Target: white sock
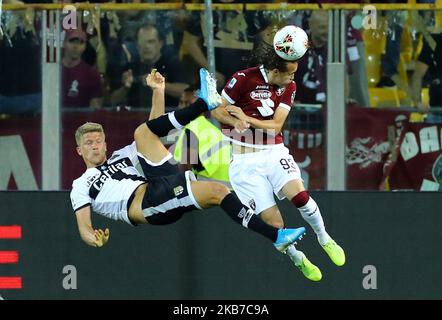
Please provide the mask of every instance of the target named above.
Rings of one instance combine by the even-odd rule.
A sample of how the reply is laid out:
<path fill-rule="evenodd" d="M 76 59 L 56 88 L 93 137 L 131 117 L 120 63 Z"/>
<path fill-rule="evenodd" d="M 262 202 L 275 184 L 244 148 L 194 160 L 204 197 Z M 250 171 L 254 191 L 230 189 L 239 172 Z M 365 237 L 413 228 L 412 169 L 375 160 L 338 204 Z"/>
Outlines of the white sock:
<path fill-rule="evenodd" d="M 302 207 L 298 208 L 304 220 L 308 222 L 316 234 L 320 245 L 325 245 L 329 241 L 330 237 L 326 232 L 324 224 L 319 208 L 314 200 L 310 197 L 306 205 Z"/>
<path fill-rule="evenodd" d="M 295 264 L 297 266 L 301 264 L 302 262 L 303 255 L 302 251 L 298 251 L 292 243 L 287 249 L 286 253 Z"/>

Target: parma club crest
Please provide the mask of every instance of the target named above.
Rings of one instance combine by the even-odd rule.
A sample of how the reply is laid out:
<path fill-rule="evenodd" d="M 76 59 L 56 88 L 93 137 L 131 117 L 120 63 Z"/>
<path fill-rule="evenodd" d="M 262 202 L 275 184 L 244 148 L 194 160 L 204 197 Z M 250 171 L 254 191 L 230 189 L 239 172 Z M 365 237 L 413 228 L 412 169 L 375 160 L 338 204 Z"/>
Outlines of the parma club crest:
<path fill-rule="evenodd" d="M 249 206 L 252 210 L 256 210 L 256 204 L 254 199 L 251 199 L 249 202 Z"/>

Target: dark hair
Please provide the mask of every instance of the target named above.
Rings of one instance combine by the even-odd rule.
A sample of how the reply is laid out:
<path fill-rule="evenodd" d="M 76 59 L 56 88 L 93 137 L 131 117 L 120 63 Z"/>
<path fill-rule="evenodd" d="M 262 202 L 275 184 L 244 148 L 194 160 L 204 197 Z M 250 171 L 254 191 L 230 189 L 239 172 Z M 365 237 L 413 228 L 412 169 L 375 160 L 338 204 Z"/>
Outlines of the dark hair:
<path fill-rule="evenodd" d="M 288 71 L 287 65 L 290 61 L 285 60 L 278 56 L 275 52 L 272 45 L 265 42 L 261 41 L 252 51 L 249 61 L 249 66 L 264 65 L 264 68 L 268 70 L 278 69 L 279 71 L 284 72 Z"/>

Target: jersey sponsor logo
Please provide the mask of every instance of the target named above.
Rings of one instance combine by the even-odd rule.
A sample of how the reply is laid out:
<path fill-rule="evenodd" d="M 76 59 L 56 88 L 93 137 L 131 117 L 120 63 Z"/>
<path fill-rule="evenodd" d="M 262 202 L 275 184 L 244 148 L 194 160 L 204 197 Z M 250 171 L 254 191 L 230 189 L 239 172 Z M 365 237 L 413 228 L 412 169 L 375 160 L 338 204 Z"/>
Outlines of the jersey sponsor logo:
<path fill-rule="evenodd" d="M 272 94 L 270 91 L 266 90 L 255 90 L 250 93 L 250 97 L 255 100 L 263 100 L 270 99 L 272 95 Z"/>
<path fill-rule="evenodd" d="M 257 90 L 260 89 L 269 89 L 269 85 L 257 85 L 255 89 Z"/>
<path fill-rule="evenodd" d="M 237 80 L 238 79 L 232 78 L 229 83 L 227 87 L 228 88 L 230 89 L 233 88 L 234 85 L 236 84 Z"/>
<path fill-rule="evenodd" d="M 130 166 L 132 166 L 132 164 L 128 158 L 124 158 L 122 159 L 117 161 L 111 164 L 102 165 L 99 169 L 101 172 L 99 176 L 93 181 L 92 188 L 96 190 L 96 191 L 100 191 L 105 182 L 110 178 L 112 178 L 119 174 L 121 175 L 121 170 Z M 119 176 L 117 180 L 121 180 Z M 96 177 L 97 175 L 93 176 Z"/>

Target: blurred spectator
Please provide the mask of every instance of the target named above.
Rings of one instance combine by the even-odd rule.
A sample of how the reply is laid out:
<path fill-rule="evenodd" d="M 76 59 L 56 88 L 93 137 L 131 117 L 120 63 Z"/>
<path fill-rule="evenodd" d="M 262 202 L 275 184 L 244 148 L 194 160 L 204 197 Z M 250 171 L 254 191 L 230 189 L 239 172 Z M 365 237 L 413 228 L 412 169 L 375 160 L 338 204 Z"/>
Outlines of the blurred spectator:
<path fill-rule="evenodd" d="M 328 22 L 328 11 L 313 11 L 308 21 L 308 28 L 306 28 L 311 42 L 311 47 L 300 61 L 298 69 L 295 75 L 295 81 L 298 87 L 296 97 L 297 101 L 304 103 L 315 104 L 324 104 L 327 100 L 326 92 L 327 88 L 326 82 L 327 78 Z M 348 102 L 350 97 L 358 102 L 360 106 L 369 106 L 368 87 L 365 69 L 365 64 L 361 61 L 365 58 L 362 54 L 364 46 L 358 46 L 361 42 L 359 36 L 355 33 L 355 29 L 349 28 L 347 31 L 347 37 L 346 72 L 344 81 L 346 100 Z M 350 87 L 349 80 L 349 75 L 353 79 Z M 350 96 L 350 88 L 353 95 Z M 353 66 L 357 70 L 352 70 Z"/>
<path fill-rule="evenodd" d="M 3 25 L 4 36 L 0 38 L 0 113 L 15 114 L 32 114 L 41 110 L 42 97 L 41 76 L 41 44 L 36 31 L 34 27 L 39 25 L 40 19 L 32 17 L 31 24 L 26 27 L 25 23 L 26 17 L 23 11 L 12 11 L 3 13 L 3 19 L 10 25 Z M 20 3 L 20 1 L 9 1 L 9 3 Z"/>
<path fill-rule="evenodd" d="M 64 43 L 64 50 L 62 62 L 62 103 L 63 107 L 82 107 L 101 108 L 103 100 L 103 89 L 100 75 L 97 70 L 82 60 L 82 55 L 86 48 L 87 36 L 85 32 L 79 29 L 74 29 L 66 32 Z"/>
<path fill-rule="evenodd" d="M 385 13 L 387 17 L 388 28 L 386 36 L 386 43 L 385 54 L 382 60 L 382 76 L 377 85 L 377 87 L 392 87 L 396 86 L 396 85 L 392 78 L 394 75 L 398 73 L 398 67 L 400 59 L 401 41 L 403 27 L 405 20 L 404 12 L 398 11 L 389 11 Z"/>
<path fill-rule="evenodd" d="M 139 54 L 137 48 L 137 32 L 142 25 L 154 25 L 164 41 L 162 51 L 162 55 L 178 55 L 182 41 L 186 18 L 190 11 L 181 10 L 124 10 L 115 12 L 119 19 L 118 24 L 118 31 L 111 40 L 108 48 L 108 67 L 111 72 L 120 72 L 130 63 L 134 63 L 139 61 Z M 141 0 L 124 0 L 121 2 L 130 3 L 156 3 L 165 1 Z M 192 77 L 188 76 L 189 81 L 193 81 Z"/>
<path fill-rule="evenodd" d="M 370 107 L 370 100 L 368 90 L 368 79 L 365 56 L 365 45 L 360 31 L 352 26 L 351 20 L 355 13 L 353 12 L 347 16 L 347 29 L 346 46 L 348 63 L 350 64 L 349 70 L 352 70 L 349 73 L 349 99 L 355 101 L 359 105 L 365 107 Z"/>
<path fill-rule="evenodd" d="M 411 11 L 408 12 L 404 11 L 393 11 L 386 11 L 385 14 L 387 18 L 387 24 L 388 26 L 386 43 L 385 54 L 382 60 L 382 76 L 377 85 L 377 87 L 393 87 L 397 84 L 392 79 L 394 75 L 398 73 L 398 67 L 400 60 L 401 46 L 402 32 Z M 433 13 L 430 11 L 418 11 L 420 16 L 428 21 L 433 20 L 427 18 Z M 417 0 L 416 3 L 434 3 L 434 0 Z M 404 2 L 402 1 L 388 0 L 389 3 L 393 3 Z"/>
<path fill-rule="evenodd" d="M 325 11 L 313 11 L 309 20 L 309 36 L 311 43 L 311 47 L 299 62 L 297 71 L 295 74 L 295 81 L 297 85 L 296 101 L 297 100 L 303 103 L 318 104 L 324 104 L 326 101 L 326 76 L 327 53 L 328 31 L 328 13 Z"/>
<path fill-rule="evenodd" d="M 255 43 L 260 41 L 271 27 L 264 18 L 262 11 L 241 11 L 215 10 L 213 14 L 215 61 L 217 72 L 216 76 L 218 84 L 223 87 L 225 80 L 238 70 L 246 69 L 247 65 L 247 58 Z M 197 68 L 203 67 L 208 68 L 208 62 L 206 54 L 207 36 L 207 30 L 205 30 L 205 11 L 200 12 L 194 12 L 188 21 L 186 29 L 184 33 L 183 46 L 184 51 L 193 61 Z M 222 0 L 214 1 L 214 3 L 245 3 L 248 1 Z M 268 3 L 273 1 L 252 1 L 256 3 L 261 2 Z"/>
<path fill-rule="evenodd" d="M 422 112 L 429 112 L 431 107 L 442 107 L 442 34 L 432 34 L 434 49 L 425 39 L 423 48 L 415 64 L 415 68 L 411 82 L 412 98 L 418 108 Z M 427 78 L 429 85 L 429 105 L 422 103 L 421 97 L 421 93 L 423 82 Z M 431 112 L 427 117 L 427 122 L 442 122 L 442 112 Z"/>
<path fill-rule="evenodd" d="M 184 76 L 184 72 L 180 63 L 177 55 L 167 54 L 163 54 L 162 50 L 164 42 L 155 25 L 145 24 L 140 27 L 137 33 L 137 49 L 140 57 L 139 61 L 130 62 L 119 72 L 113 71 L 111 78 L 111 84 L 113 91 L 111 97 L 112 105 L 120 105 L 122 104 L 137 108 L 141 108 L 150 107 L 151 101 L 151 90 L 148 89 L 144 80 L 147 74 L 154 68 L 158 70 L 166 79 L 166 107 L 177 107 L 182 93 L 188 85 L 182 80 Z"/>
<path fill-rule="evenodd" d="M 122 28 L 119 36 L 121 42 L 136 42 L 137 35 L 137 31 L 141 26 L 146 24 L 155 25 L 164 40 L 164 50 L 177 53 L 181 45 L 183 34 L 183 25 L 180 26 L 180 23 L 185 17 L 188 12 L 184 10 L 129 10 L 127 11 L 120 11 L 118 14 Z M 163 2 L 165 1 L 143 0 L 124 0 L 121 2 L 130 3 L 154 3 Z"/>

